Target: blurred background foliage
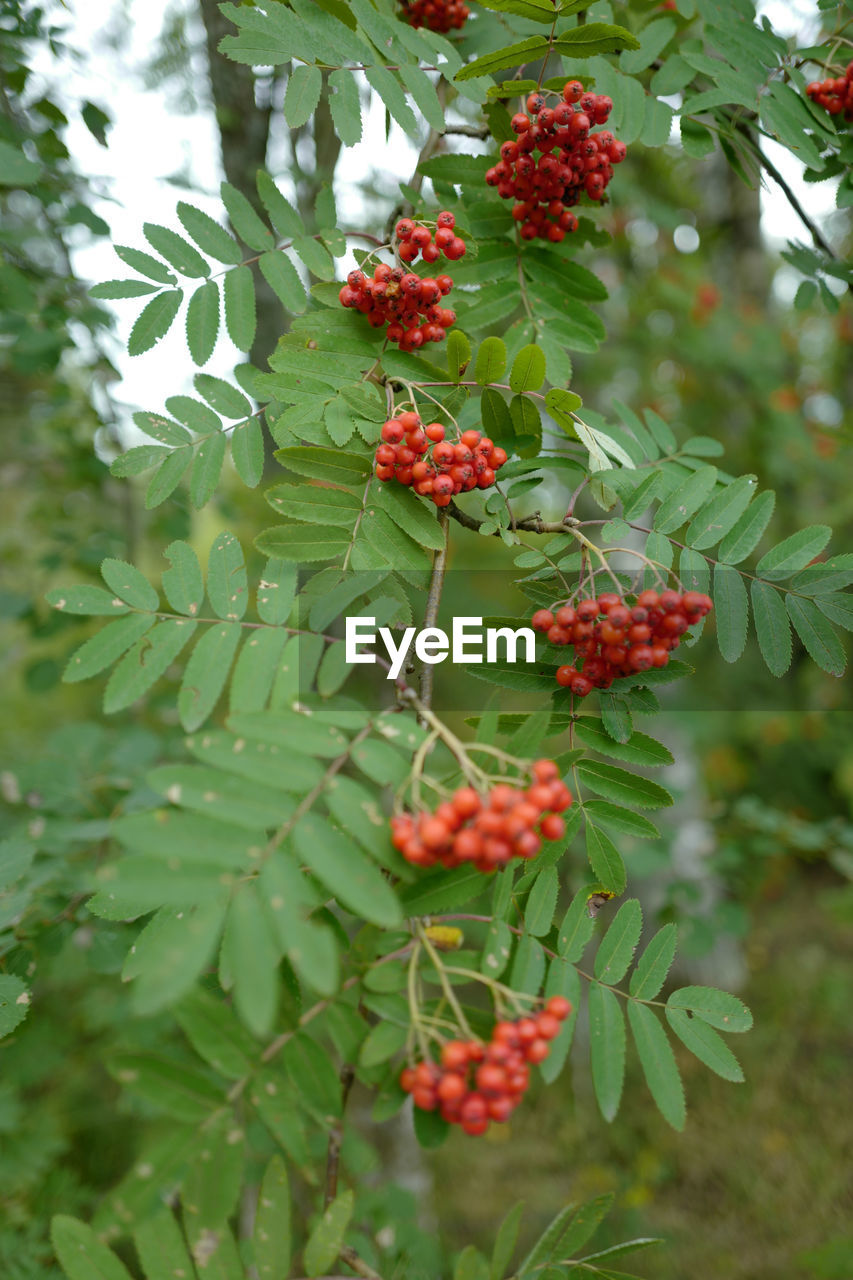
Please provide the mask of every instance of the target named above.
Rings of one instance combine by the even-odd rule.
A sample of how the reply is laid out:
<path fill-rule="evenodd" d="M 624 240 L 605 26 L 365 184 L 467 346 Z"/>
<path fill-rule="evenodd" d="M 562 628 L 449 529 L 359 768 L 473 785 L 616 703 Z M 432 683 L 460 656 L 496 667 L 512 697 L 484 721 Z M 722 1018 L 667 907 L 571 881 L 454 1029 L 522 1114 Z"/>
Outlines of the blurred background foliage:
<path fill-rule="evenodd" d="M 86 1218 L 131 1162 L 148 1117 L 118 1108 L 118 1091 L 102 1064 L 109 1049 L 175 1037 L 170 1019 L 133 1024 L 118 978 L 129 926 L 87 919 L 82 885 L 104 848 L 108 815 L 137 796 L 142 769 L 181 748 L 170 697 L 163 695 L 101 727 L 98 685 L 60 685 L 64 660 L 85 636 L 85 623 L 49 610 L 43 592 L 62 581 L 92 579 L 107 554 L 128 558 L 155 575 L 168 541 L 185 536 L 204 553 L 213 527 L 230 526 L 246 546 L 265 517 L 263 499 L 236 485 L 213 512 L 193 513 L 181 498 L 150 514 L 132 484 L 111 480 L 108 468 L 124 426 L 110 393 L 116 377 L 111 313 L 91 303 L 73 265 L 79 246 L 106 233 L 103 196 L 67 151 L 68 120 L 81 118 L 98 142 L 108 142 L 109 113 L 56 89 L 63 60 L 86 58 L 63 43 L 64 9 L 2 0 L 0 4 L 0 145 L 25 143 L 32 169 L 0 178 L 0 480 L 4 489 L 0 634 L 4 681 L 0 707 L 5 875 L 0 881 L 0 970 L 33 975 L 38 1010 L 0 1049 L 0 1270 L 7 1280 L 41 1280 L 58 1275 L 45 1237 L 48 1214 L 56 1205 Z M 739 1046 L 748 1083 L 735 1090 L 684 1060 L 692 1115 L 683 1137 L 667 1131 L 635 1078 L 617 1124 L 601 1126 L 582 1070 L 541 1094 L 510 1126 L 478 1144 L 457 1136 L 424 1164 L 414 1150 L 383 1152 L 397 1176 L 398 1217 L 421 1221 L 415 1254 L 435 1268 L 432 1226 L 451 1251 L 473 1242 L 488 1250 L 496 1222 L 520 1191 L 531 1237 L 566 1199 L 618 1192 L 610 1239 L 629 1233 L 665 1235 L 670 1245 L 634 1264 L 651 1277 L 748 1280 L 853 1275 L 849 1175 L 853 1120 L 842 1099 L 853 1051 L 848 1005 L 853 911 L 853 740 L 849 686 L 796 663 L 785 682 L 771 682 L 753 648 L 730 669 L 703 644 L 692 706 L 672 694 L 662 728 L 680 758 L 668 781 L 684 799 L 671 815 L 669 846 L 628 850 L 632 884 L 650 913 L 679 922 L 684 942 L 683 977 L 739 987 L 756 1014 L 756 1030 Z M 712 434 L 723 441 L 731 471 L 758 473 L 796 524 L 819 518 L 835 526 L 837 549 L 853 546 L 853 490 L 850 486 L 853 316 L 845 298 L 837 309 L 794 309 L 792 273 L 764 238 L 759 195 L 712 155 L 697 164 L 673 145 L 648 155 L 633 148 L 607 216 L 615 240 L 591 253 L 612 294 L 604 310 L 610 338 L 597 355 L 576 357 L 574 380 L 587 402 L 606 414 L 612 397 L 654 408 L 684 434 Z M 324 120 L 285 146 L 275 124 L 276 83 L 253 84 L 250 69 L 229 64 L 230 85 L 206 70 L 220 20 L 214 3 L 166 5 L 162 41 L 138 77 L 149 92 L 167 94 L 174 110 L 214 113 L 229 179 L 253 195 L 246 176 L 273 154 L 280 173 L 298 158 L 296 193 L 307 210 L 338 157 Z M 481 594 L 484 614 L 513 608 L 508 577 L 504 602 L 463 569 L 493 567 L 501 547 L 456 531 L 457 543 L 446 612 L 475 612 L 470 599 Z M 366 171 L 357 198 L 378 226 L 391 208 L 379 174 Z M 837 213 L 823 226 L 841 255 L 851 251 L 849 215 Z M 450 669 L 441 673 L 446 704 L 465 705 L 465 675 Z M 14 842 L 37 832 L 45 848 L 24 878 L 27 856 Z M 259 354 L 275 345 L 277 316 L 271 306 L 258 335 Z"/>

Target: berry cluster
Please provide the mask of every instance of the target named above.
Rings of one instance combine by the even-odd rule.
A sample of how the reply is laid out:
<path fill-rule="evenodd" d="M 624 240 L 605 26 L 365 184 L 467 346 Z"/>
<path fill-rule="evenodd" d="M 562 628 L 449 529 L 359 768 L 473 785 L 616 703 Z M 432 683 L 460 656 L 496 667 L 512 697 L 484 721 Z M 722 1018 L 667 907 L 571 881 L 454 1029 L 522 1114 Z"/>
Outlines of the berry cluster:
<path fill-rule="evenodd" d="M 808 96 L 833 116 L 843 114 L 846 120 L 853 120 L 853 60 L 848 65 L 844 76 L 808 84 L 806 90 Z"/>
<path fill-rule="evenodd" d="M 424 26 L 433 31 L 446 34 L 455 29 L 462 29 L 471 11 L 459 0 L 401 0 L 405 18 L 411 26 L 418 28 Z"/>
<path fill-rule="evenodd" d="M 437 507 L 447 507 L 455 494 L 477 488 L 486 489 L 495 483 L 496 473 L 508 459 L 505 450 L 494 445 L 491 439 L 474 429 L 464 431 L 455 443 L 445 440 L 445 428 L 441 423 L 433 422 L 424 426 L 418 414 L 410 411 L 398 414 L 384 423 L 381 433 L 382 441 L 375 452 L 376 474 L 381 481 L 396 480 L 403 485 L 412 486 L 418 495 L 429 497 Z"/>
<path fill-rule="evenodd" d="M 423 279 L 399 267 L 392 268 L 385 264 L 377 264 L 371 280 L 359 269 L 351 271 L 339 293 L 339 299 L 344 307 L 357 309 L 365 315 L 372 326 L 378 329 L 387 323 L 386 338 L 406 352 L 417 350 L 426 342 L 440 342 L 446 335 L 446 330 L 456 322 L 455 312 L 440 305 L 440 301 L 453 287 L 452 278 L 446 275 Z"/>
<path fill-rule="evenodd" d="M 585 192 L 592 200 L 601 201 L 613 174 L 612 166 L 624 160 L 627 148 L 610 131 L 590 132 L 594 125 L 605 123 L 614 105 L 609 97 L 586 91 L 579 80 L 567 82 L 557 107 L 547 106 L 545 94 L 537 91 L 527 98 L 527 114 L 520 112 L 513 116 L 510 125 L 519 138 L 502 143 L 499 163 L 486 172 L 486 180 L 505 199 L 514 199 L 513 216 L 520 224 L 520 235 L 525 239 L 543 238 L 556 243 L 563 240 L 567 232 L 577 231 L 578 221 L 571 209 Z"/>
<path fill-rule="evenodd" d="M 582 599 L 575 606 L 567 605 L 552 610 L 540 609 L 531 618 L 533 629 L 545 633 L 550 643 L 557 646 L 573 645 L 575 660 L 582 659 L 582 671 L 575 663 L 559 667 L 556 672 L 556 682 L 582 698 L 595 688 L 607 689 L 615 678 L 668 665 L 670 651 L 679 646 L 681 636 L 711 610 L 713 601 L 705 594 L 689 591 L 682 595 L 673 590 L 658 591 L 648 590 L 637 595 L 635 606 L 628 605 L 617 593 L 604 593 L 595 598 Z"/>
<path fill-rule="evenodd" d="M 420 254 L 425 262 L 434 263 L 442 252 L 448 260 L 457 261 L 466 254 L 466 243 L 455 231 L 455 217 L 450 211 L 442 211 L 437 216 L 435 233 L 431 232 L 428 226 L 405 218 L 399 220 L 395 227 L 395 235 L 398 242 L 397 253 L 402 261 L 412 263 Z"/>
<path fill-rule="evenodd" d="M 464 1132 L 473 1136 L 485 1134 L 490 1122 L 505 1123 L 521 1100 L 529 1084 L 529 1064 L 541 1063 L 549 1055 L 549 1042 L 559 1034 L 562 1022 L 571 1014 L 572 1006 L 564 997 L 554 996 L 547 1001 L 544 1011 L 537 1016 L 496 1023 L 489 1042 L 454 1040 L 443 1045 L 440 1065 L 428 1060 L 404 1069 L 400 1078 L 401 1087 L 412 1096 L 415 1107 L 428 1111 L 438 1110 L 447 1122 L 460 1125 Z"/>
<path fill-rule="evenodd" d="M 532 766 L 533 784 L 524 789 L 504 783 L 494 785 L 485 798 L 472 787 L 459 787 L 450 801 L 439 804 L 434 813 L 404 814 L 391 818 L 392 842 L 409 863 L 427 868 L 439 862 L 448 868 L 470 862 L 480 871 L 491 872 L 503 867 L 513 858 L 530 859 L 539 852 L 542 840 L 560 840 L 566 828 L 561 813 L 573 803 L 572 795 L 560 779 L 558 766 L 551 760 L 536 760 Z"/>

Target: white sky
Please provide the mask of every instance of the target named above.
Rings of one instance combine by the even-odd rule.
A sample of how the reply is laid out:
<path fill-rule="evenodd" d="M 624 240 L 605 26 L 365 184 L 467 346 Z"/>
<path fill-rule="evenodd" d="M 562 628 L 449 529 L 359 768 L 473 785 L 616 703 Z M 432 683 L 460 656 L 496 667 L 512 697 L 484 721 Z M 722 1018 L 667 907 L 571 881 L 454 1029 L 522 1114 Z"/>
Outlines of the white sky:
<path fill-rule="evenodd" d="M 179 199 L 186 199 L 222 219 L 218 188 L 221 177 L 217 135 L 208 111 L 184 116 L 169 110 L 169 91 L 145 91 L 140 70 L 153 54 L 166 14 L 181 0 L 66 0 L 68 44 L 84 56 L 79 67 L 65 59 L 60 70 L 70 102 L 89 97 L 109 111 L 114 121 L 106 150 L 93 139 L 79 119 L 73 119 L 67 142 L 82 172 L 95 176 L 104 197 L 95 206 L 110 226 L 114 241 L 146 248 L 141 226 L 146 219 L 180 229 L 174 210 Z M 112 303 L 117 319 L 117 341 L 111 354 L 123 378 L 115 397 L 129 412 L 138 408 L 160 409 L 167 395 L 191 389 L 192 368 L 179 323 L 155 349 L 132 360 L 123 349 L 140 301 Z M 361 145 L 343 154 L 336 182 L 337 200 L 351 210 L 358 197 L 351 184 L 379 155 L 386 170 L 409 175 L 416 155 L 410 140 L 395 126 L 388 144 L 384 140 L 383 111 L 372 112 Z M 819 219 L 833 209 L 832 184 L 805 185 L 800 179 L 801 166 L 784 148 L 771 145 L 767 150 L 810 214 Z M 771 241 L 783 243 L 787 238 L 809 239 L 806 231 L 786 200 L 773 188 L 763 194 L 765 232 Z M 92 282 L 129 275 L 105 240 L 74 252 L 76 270 Z M 813 0 L 768 0 L 760 6 L 779 30 L 807 32 L 816 12 Z M 227 376 L 240 356 L 226 337 L 221 337 L 205 370 Z M 118 53 L 104 37 L 117 23 L 128 23 L 132 36 Z M 187 172 L 196 190 L 189 193 L 166 180 L 177 172 Z M 42 69 L 55 77 L 57 67 L 44 57 Z"/>

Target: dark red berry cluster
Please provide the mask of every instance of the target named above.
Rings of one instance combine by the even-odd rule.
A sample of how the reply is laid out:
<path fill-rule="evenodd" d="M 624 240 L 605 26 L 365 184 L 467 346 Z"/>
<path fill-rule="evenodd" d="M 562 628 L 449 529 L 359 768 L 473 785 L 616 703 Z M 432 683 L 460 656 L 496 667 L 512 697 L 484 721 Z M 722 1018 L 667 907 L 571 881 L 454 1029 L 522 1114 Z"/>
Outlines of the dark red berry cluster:
<path fill-rule="evenodd" d="M 573 803 L 572 795 L 560 779 L 558 766 L 552 760 L 537 760 L 532 766 L 533 783 L 525 789 L 504 783 L 494 784 L 486 797 L 468 785 L 457 790 L 450 801 L 439 804 L 434 813 L 404 814 L 391 818 L 392 842 L 409 863 L 427 868 L 439 862 L 449 868 L 470 862 L 480 871 L 491 872 L 503 867 L 513 858 L 530 859 L 539 852 L 542 840 L 560 840 L 566 828 L 561 813 Z"/>
<path fill-rule="evenodd" d="M 592 200 L 601 201 L 613 174 L 612 166 L 625 158 L 627 147 L 609 131 L 590 133 L 594 125 L 606 123 L 613 106 L 611 98 L 585 91 L 582 82 L 575 80 L 565 84 L 558 106 L 548 106 L 546 93 L 537 91 L 527 98 L 527 114 L 520 112 L 512 117 L 511 126 L 518 138 L 501 144 L 499 163 L 486 172 L 486 180 L 505 199 L 514 199 L 513 216 L 520 224 L 520 235 L 525 239 L 543 238 L 557 243 L 563 240 L 566 233 L 576 231 L 579 222 L 570 209 L 578 203 L 584 191 Z"/>
<path fill-rule="evenodd" d="M 446 507 L 459 492 L 488 488 L 495 483 L 497 472 L 507 460 L 507 453 L 476 429 L 467 430 L 454 442 L 445 440 L 445 426 L 435 421 L 424 426 L 417 413 L 409 411 L 397 414 L 384 423 L 381 433 L 382 441 L 375 452 L 376 474 L 381 481 L 396 480 L 403 485 L 412 486 L 418 495 L 428 497 L 439 507 Z"/>
<path fill-rule="evenodd" d="M 603 593 L 596 598 L 581 599 L 576 605 L 538 610 L 531 619 L 532 628 L 546 634 L 550 643 L 557 646 L 574 646 L 575 663 L 557 668 L 556 682 L 582 698 L 595 688 L 607 689 L 615 678 L 667 665 L 671 651 L 679 646 L 681 636 L 712 609 L 712 600 L 703 593 L 647 590 L 640 593 L 632 607 L 616 593 Z M 582 671 L 576 664 L 582 659 Z"/>
<path fill-rule="evenodd" d="M 407 218 L 400 219 L 395 225 L 395 235 L 398 242 L 397 251 L 399 257 L 402 261 L 412 263 L 420 254 L 425 262 L 434 263 L 442 252 L 448 260 L 457 261 L 466 254 L 466 243 L 455 231 L 455 217 L 450 211 L 443 211 L 438 214 L 434 233 L 430 231 L 429 226 L 415 222 Z"/>
<path fill-rule="evenodd" d="M 833 116 L 843 114 L 847 121 L 853 120 L 853 60 L 848 65 L 844 76 L 808 84 L 806 90 L 808 96 Z"/>
<path fill-rule="evenodd" d="M 471 11 L 459 0 L 401 0 L 404 15 L 411 26 L 416 27 L 424 26 L 433 31 L 446 34 L 455 29 L 462 29 Z"/>
<path fill-rule="evenodd" d="M 476 1040 L 453 1040 L 443 1045 L 440 1064 L 425 1061 L 403 1070 L 400 1079 L 402 1089 L 411 1094 L 415 1106 L 426 1111 L 438 1111 L 447 1122 L 460 1125 L 465 1133 L 475 1136 L 485 1133 L 492 1121 L 502 1123 L 507 1121 L 528 1088 L 530 1076 L 529 1064 L 541 1063 L 549 1054 L 551 1041 L 559 1034 L 562 1022 L 572 1013 L 571 1003 L 560 995 L 548 999 L 544 1011 L 537 1015 L 496 1023 L 488 1045 Z"/>
<path fill-rule="evenodd" d="M 446 275 L 423 279 L 401 268 L 378 263 L 371 279 L 360 270 L 352 270 L 338 295 L 343 307 L 354 308 L 365 314 L 370 324 L 377 329 L 387 324 L 386 337 L 405 351 L 416 351 L 426 342 L 440 342 L 446 335 L 446 330 L 456 322 L 455 312 L 440 305 L 440 301 L 453 287 L 452 278 Z"/>

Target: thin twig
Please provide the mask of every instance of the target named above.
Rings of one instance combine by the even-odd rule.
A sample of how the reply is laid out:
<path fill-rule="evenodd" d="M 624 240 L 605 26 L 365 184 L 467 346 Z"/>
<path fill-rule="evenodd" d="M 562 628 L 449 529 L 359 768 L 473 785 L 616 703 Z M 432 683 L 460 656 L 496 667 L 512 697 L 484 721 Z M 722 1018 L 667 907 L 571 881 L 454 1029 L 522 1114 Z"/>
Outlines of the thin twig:
<path fill-rule="evenodd" d="M 438 522 L 443 538 L 443 546 L 435 551 L 423 625 L 424 630 L 436 626 L 441 596 L 445 578 L 448 549 L 448 534 L 449 526 L 447 509 L 439 509 Z M 434 683 L 435 664 L 424 663 L 420 684 L 420 701 L 427 707 L 431 706 Z"/>
<path fill-rule="evenodd" d="M 341 1115 L 330 1131 L 327 1148 L 324 1206 L 325 1210 L 335 1199 L 337 1194 L 341 1147 L 343 1139 L 343 1118 L 355 1075 L 353 1066 L 345 1062 L 340 1071 L 341 1093 Z"/>

